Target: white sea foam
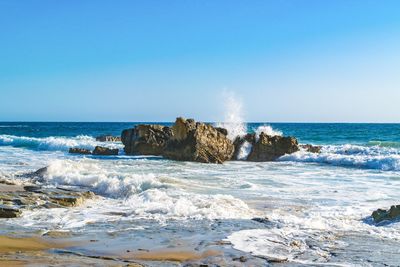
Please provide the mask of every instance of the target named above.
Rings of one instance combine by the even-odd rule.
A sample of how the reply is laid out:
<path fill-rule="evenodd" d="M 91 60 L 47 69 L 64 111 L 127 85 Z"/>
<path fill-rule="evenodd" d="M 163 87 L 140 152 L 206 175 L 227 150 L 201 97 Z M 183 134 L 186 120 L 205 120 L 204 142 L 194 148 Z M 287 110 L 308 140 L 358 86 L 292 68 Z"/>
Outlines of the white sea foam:
<path fill-rule="evenodd" d="M 225 194 L 214 194 L 216 195 L 190 193 L 183 190 L 171 179 L 166 179 L 164 175 L 148 173 L 138 173 L 134 170 L 121 168 L 117 170 L 99 160 L 86 158 L 77 160 L 54 160 L 49 166 L 42 182 L 47 185 L 52 186 L 62 185 L 83 187 L 98 194 L 112 199 L 110 203 L 102 201 L 97 204 L 91 203 L 95 210 L 90 211 L 93 215 L 101 209 L 101 213 L 119 211 L 128 213 L 135 218 L 143 218 L 160 220 L 173 219 L 197 219 L 236 218 L 251 218 L 255 213 L 241 200 Z M 28 220 L 39 219 L 41 213 L 29 212 L 25 214 Z M 69 226 L 75 228 L 75 222 Z M 57 221 L 57 218 L 52 218 Z"/>
<path fill-rule="evenodd" d="M 72 147 L 77 147 L 89 149 L 94 149 L 95 146 L 99 145 L 103 146 L 112 147 L 122 148 L 122 145 L 118 143 L 105 143 L 97 142 L 93 137 L 82 135 L 74 137 L 45 137 L 41 138 L 35 137 L 17 136 L 9 135 L 0 135 L 0 146 L 5 146 L 24 147 L 39 150 L 44 150 L 67 151 Z"/>
<path fill-rule="evenodd" d="M 244 136 L 247 132 L 247 126 L 244 122 L 243 115 L 243 108 L 241 99 L 232 92 L 224 92 L 224 105 L 225 111 L 224 118 L 224 122 L 215 124 L 217 125 L 215 126 L 224 128 L 228 130 L 228 137 L 232 140 L 239 136 Z"/>
<path fill-rule="evenodd" d="M 279 160 L 284 161 L 311 162 L 329 164 L 338 166 L 373 169 L 388 171 L 396 171 L 400 170 L 400 154 L 398 150 L 391 148 L 384 148 L 376 146 L 370 147 L 355 145 L 343 145 L 335 146 L 331 145 L 323 147 L 321 153 L 309 153 L 303 150 L 297 152 L 289 155 L 282 156 Z"/>
<path fill-rule="evenodd" d="M 56 160 L 50 163 L 44 176 L 44 182 L 53 185 L 66 185 L 86 187 L 98 194 L 109 197 L 116 198 L 122 198 L 131 196 L 131 195 L 140 193 L 151 188 L 159 188 L 166 187 L 166 185 L 161 183 L 153 174 L 141 174 L 125 172 L 119 172 L 116 170 L 109 170 L 102 167 L 100 161 L 92 159 L 81 159 L 79 160 Z"/>
<path fill-rule="evenodd" d="M 260 135 L 262 131 L 263 132 L 268 135 L 271 136 L 282 136 L 283 133 L 281 131 L 275 130 L 269 125 L 262 125 L 257 128 L 255 132 L 257 139 Z"/>
<path fill-rule="evenodd" d="M 245 141 L 240 148 L 237 158 L 239 160 L 246 160 L 251 151 L 252 147 L 252 144 L 250 142 L 246 141 Z"/>

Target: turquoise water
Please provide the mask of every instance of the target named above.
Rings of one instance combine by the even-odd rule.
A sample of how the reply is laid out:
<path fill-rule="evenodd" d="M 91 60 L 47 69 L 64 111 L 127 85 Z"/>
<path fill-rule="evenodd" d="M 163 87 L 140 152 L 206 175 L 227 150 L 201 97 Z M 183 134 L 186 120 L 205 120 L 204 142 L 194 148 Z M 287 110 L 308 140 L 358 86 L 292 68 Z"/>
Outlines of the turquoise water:
<path fill-rule="evenodd" d="M 375 225 L 370 216 L 373 210 L 399 204 L 400 172 L 400 124 L 341 124 L 247 123 L 248 132 L 257 132 L 261 126 L 270 125 L 274 131 L 297 137 L 301 143 L 323 145 L 320 155 L 301 151 L 281 157 L 275 162 L 260 162 L 232 161 L 221 164 L 203 164 L 188 162 L 175 162 L 158 157 L 128 156 L 122 152 L 116 157 L 103 157 L 72 155 L 68 154 L 69 147 L 81 147 L 92 149 L 98 144 L 123 149 L 122 143 L 99 143 L 94 137 L 104 134 L 119 135 L 122 129 L 131 127 L 136 123 L 45 123 L 1 122 L 0 127 L 0 175 L 18 181 L 25 179 L 19 175 L 48 165 L 48 172 L 40 183 L 50 187 L 61 185 L 84 188 L 95 192 L 99 197 L 78 208 L 24 211 L 21 218 L 0 221 L 1 231 L 45 231 L 54 229 L 75 232 L 100 238 L 104 235 L 104 243 L 109 244 L 111 238 L 105 233 L 112 232 L 115 244 L 132 236 L 140 244 L 149 242 L 149 233 L 164 233 L 162 238 L 152 234 L 152 245 L 178 238 L 186 239 L 194 247 L 208 249 L 207 244 L 215 242 L 216 237 L 231 241 L 233 249 L 264 258 L 288 258 L 290 266 L 323 264 L 345 266 L 397 266 L 400 261 L 400 222 L 394 222 Z M 269 223 L 265 224 L 252 221 L 253 217 L 268 217 Z M 216 224 L 214 232 L 206 227 Z"/>

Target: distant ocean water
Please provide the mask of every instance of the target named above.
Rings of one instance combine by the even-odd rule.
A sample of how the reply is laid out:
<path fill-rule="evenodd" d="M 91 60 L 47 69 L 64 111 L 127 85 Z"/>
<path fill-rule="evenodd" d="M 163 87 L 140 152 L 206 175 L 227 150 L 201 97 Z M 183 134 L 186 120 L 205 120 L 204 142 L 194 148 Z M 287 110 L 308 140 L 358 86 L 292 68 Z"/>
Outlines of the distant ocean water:
<path fill-rule="evenodd" d="M 322 151 L 319 155 L 302 151 L 281 157 L 277 162 L 258 163 L 239 161 L 227 162 L 221 165 L 170 161 L 159 157 L 127 156 L 122 152 L 116 157 L 77 156 L 68 154 L 69 147 L 80 147 L 92 149 L 98 144 L 123 149 L 122 143 L 99 143 L 94 138 L 102 134 L 120 135 L 122 130 L 133 126 L 138 123 L 0 122 L 0 176 L 18 180 L 20 174 L 48 166 L 48 172 L 43 183 L 49 187 L 62 185 L 86 188 L 101 196 L 101 201 L 94 201 L 79 209 L 60 209 L 25 211 L 21 218 L 1 222 L 3 231 L 17 227 L 35 229 L 65 229 L 84 232 L 101 232 L 105 229 L 142 234 L 145 228 L 157 225 L 173 225 L 183 220 L 187 223 L 198 221 L 227 220 L 233 223 L 238 220 L 248 220 L 254 217 L 268 217 L 271 223 L 267 225 L 260 225 L 259 229 L 249 229 L 244 225 L 224 230 L 226 237 L 236 249 L 257 255 L 273 258 L 287 257 L 291 261 L 303 264 L 326 263 L 349 265 L 364 265 L 366 259 L 373 263 L 400 261 L 399 254 L 376 253 L 365 250 L 364 245 L 367 239 L 374 251 L 389 251 L 386 244 L 400 245 L 400 223 L 374 225 L 369 216 L 373 210 L 399 203 L 398 190 L 400 186 L 400 124 L 272 123 L 246 123 L 247 132 L 256 132 L 262 129 L 296 137 L 303 144 L 322 145 Z M 127 214 L 122 218 L 116 217 L 115 212 Z"/>

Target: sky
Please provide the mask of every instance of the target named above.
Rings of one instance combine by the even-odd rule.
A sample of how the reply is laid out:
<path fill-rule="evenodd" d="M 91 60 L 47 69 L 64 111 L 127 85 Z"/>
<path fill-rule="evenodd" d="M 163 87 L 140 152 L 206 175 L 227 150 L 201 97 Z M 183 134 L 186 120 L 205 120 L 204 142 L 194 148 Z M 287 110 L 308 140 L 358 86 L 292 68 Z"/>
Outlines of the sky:
<path fill-rule="evenodd" d="M 205 121 L 223 121 L 227 91 L 242 104 L 244 120 L 254 122 L 400 122 L 400 1 L 342 0 L 329 1 L 297 0 L 268 1 L 246 0 L 169 0 L 117 1 L 87 0 L 78 1 L 60 0 L 0 0 L 0 121 L 173 121 L 178 115 Z"/>

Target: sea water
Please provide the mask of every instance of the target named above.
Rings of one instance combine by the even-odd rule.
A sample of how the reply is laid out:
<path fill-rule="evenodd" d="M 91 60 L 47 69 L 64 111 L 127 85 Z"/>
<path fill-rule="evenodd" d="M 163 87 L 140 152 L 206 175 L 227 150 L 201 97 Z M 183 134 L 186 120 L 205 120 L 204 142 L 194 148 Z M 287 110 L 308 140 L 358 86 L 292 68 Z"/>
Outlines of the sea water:
<path fill-rule="evenodd" d="M 244 132 L 265 132 L 275 135 L 289 135 L 297 137 L 301 144 L 322 145 L 322 151 L 318 155 L 301 150 L 293 154 L 283 156 L 275 162 L 247 162 L 243 160 L 232 161 L 221 164 L 205 164 L 189 162 L 177 162 L 151 156 L 124 156 L 122 143 L 99 143 L 94 138 L 103 134 L 120 135 L 122 130 L 132 127 L 138 123 L 79 123 L 1 122 L 0 127 L 0 176 L 18 181 L 25 178 L 19 175 L 48 166 L 48 171 L 41 183 L 45 186 L 75 186 L 95 192 L 100 197 L 86 202 L 81 208 L 25 210 L 20 218 L 0 221 L 2 233 L 14 229 L 47 230 L 66 230 L 96 235 L 105 232 L 122 232 L 145 238 L 152 234 L 145 231 L 185 224 L 202 233 L 200 239 L 207 240 L 213 233 L 203 226 L 217 222 L 225 222 L 217 237 L 230 242 L 235 249 L 268 259 L 285 260 L 293 264 L 322 264 L 346 266 L 375 266 L 383 263 L 394 266 L 400 265 L 400 222 L 386 222 L 376 225 L 369 215 L 377 208 L 386 208 L 399 203 L 400 173 L 400 124 L 262 123 L 246 123 Z M 67 149 L 74 147 L 93 149 L 97 144 L 120 149 L 120 155 L 107 157 L 70 155 Z M 190 236 L 193 232 L 178 227 L 172 234 L 166 230 L 165 235 Z M 244 146 L 241 158 L 245 159 L 250 148 Z M 253 218 L 267 218 L 260 222 L 252 221 Z"/>

